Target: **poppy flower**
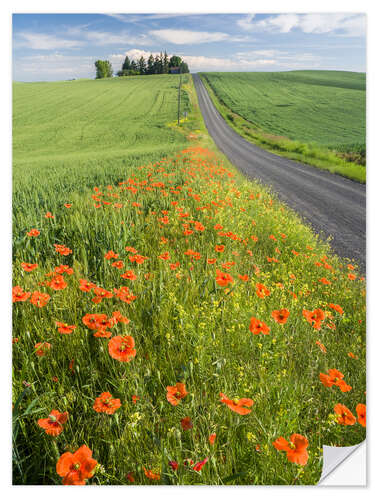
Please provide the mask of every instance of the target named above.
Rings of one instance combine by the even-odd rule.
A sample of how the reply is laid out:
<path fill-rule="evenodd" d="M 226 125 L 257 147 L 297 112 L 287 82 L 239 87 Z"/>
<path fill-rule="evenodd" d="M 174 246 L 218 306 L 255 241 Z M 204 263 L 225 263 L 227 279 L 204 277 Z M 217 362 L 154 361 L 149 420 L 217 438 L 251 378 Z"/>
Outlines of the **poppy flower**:
<path fill-rule="evenodd" d="M 307 448 L 309 443 L 307 438 L 299 434 L 292 434 L 290 437 L 290 443 L 284 437 L 280 437 L 273 442 L 273 446 L 278 450 L 282 451 L 286 451 L 288 461 L 304 466 L 308 460 L 308 455 Z"/>
<path fill-rule="evenodd" d="M 352 273 L 349 273 L 347 276 L 349 280 L 354 280 L 356 279 L 356 275 Z"/>
<path fill-rule="evenodd" d="M 170 259 L 170 255 L 169 252 L 166 252 L 158 256 L 159 259 L 164 260 L 168 260 Z"/>
<path fill-rule="evenodd" d="M 105 413 L 111 416 L 117 409 L 121 407 L 120 399 L 114 399 L 112 395 L 108 392 L 104 392 L 97 398 L 95 400 L 93 407 L 94 410 L 99 413 Z"/>
<path fill-rule="evenodd" d="M 109 328 L 113 325 L 110 319 L 108 319 L 107 315 L 103 314 L 95 314 L 91 313 L 93 314 L 87 314 L 82 318 L 82 322 L 90 329 L 94 330 L 97 329 L 102 329 Z"/>
<path fill-rule="evenodd" d="M 167 399 L 173 406 L 177 406 L 180 403 L 181 399 L 187 396 L 188 392 L 186 391 L 185 384 L 181 383 L 176 383 L 176 385 L 174 386 L 168 386 L 166 387 L 167 391 Z"/>
<path fill-rule="evenodd" d="M 40 232 L 39 230 L 35 229 L 31 229 L 28 233 L 27 231 L 27 236 L 31 237 L 35 237 L 39 236 Z"/>
<path fill-rule="evenodd" d="M 131 397 L 133 404 L 136 404 L 137 402 L 140 398 L 138 396 L 134 395 L 131 396 Z"/>
<path fill-rule="evenodd" d="M 116 325 L 118 322 L 126 324 L 130 323 L 130 320 L 126 317 L 121 314 L 120 311 L 114 311 L 112 314 L 112 318 L 114 321 Z"/>
<path fill-rule="evenodd" d="M 331 303 L 327 305 L 332 309 L 336 311 L 340 314 L 342 315 L 344 311 L 343 311 L 342 307 L 336 304 Z"/>
<path fill-rule="evenodd" d="M 46 355 L 49 351 L 51 348 L 51 344 L 47 342 L 38 342 L 40 343 L 36 343 L 34 347 L 35 351 L 35 353 L 38 357 L 42 357 Z"/>
<path fill-rule="evenodd" d="M 197 462 L 193 467 L 193 470 L 200 472 L 203 467 L 207 462 L 208 461 L 208 457 L 207 457 L 201 461 Z"/>
<path fill-rule="evenodd" d="M 131 270 L 129 270 L 120 276 L 125 279 L 127 279 L 133 281 L 137 279 L 137 277 L 135 273 Z"/>
<path fill-rule="evenodd" d="M 230 400 L 224 393 L 220 393 L 220 395 L 222 399 L 220 401 L 225 404 L 233 411 L 241 415 L 245 415 L 251 413 L 251 407 L 252 407 L 254 403 L 253 399 L 245 398 Z"/>
<path fill-rule="evenodd" d="M 320 281 L 322 284 L 327 285 L 331 285 L 332 283 L 330 281 L 323 277 L 324 278 L 321 278 L 317 281 Z"/>
<path fill-rule="evenodd" d="M 48 212 L 45 214 L 45 218 L 54 218 L 54 214 L 53 216 L 51 212 Z"/>
<path fill-rule="evenodd" d="M 37 263 L 31 264 L 33 263 L 26 263 L 22 262 L 21 265 L 21 266 L 25 272 L 30 272 L 37 268 L 38 266 L 38 264 Z"/>
<path fill-rule="evenodd" d="M 185 431 L 190 429 L 194 426 L 193 425 L 192 421 L 190 417 L 184 417 L 184 418 L 180 420 L 181 425 L 183 430 Z"/>
<path fill-rule="evenodd" d="M 72 267 L 71 269 L 68 265 L 61 265 L 56 267 L 55 268 L 55 273 L 59 274 L 63 274 L 65 273 L 69 275 L 72 275 L 74 271 L 73 271 Z"/>
<path fill-rule="evenodd" d="M 358 355 L 357 357 L 354 353 L 350 352 L 349 351 L 348 356 L 351 357 L 353 359 L 358 359 Z"/>
<path fill-rule="evenodd" d="M 12 288 L 12 302 L 23 302 L 28 300 L 31 294 L 31 292 L 25 292 L 22 287 L 18 286 L 16 286 Z"/>
<path fill-rule="evenodd" d="M 175 262 L 177 263 L 172 263 L 169 265 L 171 270 L 175 270 L 176 269 L 180 266 L 180 262 Z"/>
<path fill-rule="evenodd" d="M 344 376 L 342 373 L 335 369 L 329 369 L 328 374 L 320 373 L 319 377 L 324 386 L 327 387 L 338 386 L 342 392 L 347 392 L 351 390 L 351 386 L 350 386 L 343 380 Z"/>
<path fill-rule="evenodd" d="M 48 286 L 54 290 L 61 290 L 65 289 L 68 285 L 65 281 L 62 275 L 58 274 L 59 275 L 54 276 L 52 280 L 50 282 L 46 283 L 47 285 Z"/>
<path fill-rule="evenodd" d="M 318 346 L 323 353 L 326 353 L 327 351 L 326 347 L 319 341 L 317 339 L 316 344 L 317 346 L 318 344 Z"/>
<path fill-rule="evenodd" d="M 111 249 L 110 251 L 109 251 L 105 254 L 104 258 L 108 260 L 113 259 L 117 259 L 119 255 L 119 254 L 114 253 Z"/>
<path fill-rule="evenodd" d="M 108 346 L 108 350 L 111 357 L 119 361 L 124 362 L 129 362 L 135 357 L 136 353 L 136 349 L 134 349 L 135 343 L 134 338 L 130 336 L 115 336 L 109 341 Z"/>
<path fill-rule="evenodd" d="M 122 269 L 124 265 L 122 260 L 117 260 L 119 261 L 116 261 L 111 264 L 113 268 L 114 267 L 118 269 Z"/>
<path fill-rule="evenodd" d="M 57 474 L 61 477 L 63 477 L 63 485 L 84 485 L 87 479 L 92 477 L 95 472 L 95 468 L 97 464 L 96 460 L 92 459 L 92 451 L 86 445 L 82 445 L 73 455 L 71 452 L 67 452 L 61 455 L 57 463 L 56 468 Z"/>
<path fill-rule="evenodd" d="M 302 313 L 306 320 L 312 325 L 314 329 L 320 330 L 321 326 L 321 322 L 324 320 L 325 316 L 324 311 L 320 309 L 315 309 L 314 311 L 310 311 L 303 309 Z"/>
<path fill-rule="evenodd" d="M 151 479 L 152 480 L 160 480 L 160 474 L 150 469 L 148 471 L 144 466 L 143 468 L 144 472 L 147 478 Z"/>
<path fill-rule="evenodd" d="M 126 249 L 125 250 L 132 253 L 136 254 L 138 253 L 136 249 L 132 247 L 128 246 L 124 248 Z"/>
<path fill-rule="evenodd" d="M 225 245 L 216 245 L 215 247 L 215 251 L 220 253 L 224 251 L 225 247 Z"/>
<path fill-rule="evenodd" d="M 84 292 L 88 292 L 93 288 L 95 287 L 95 284 L 88 281 L 89 280 L 83 279 L 81 279 L 79 280 L 80 284 L 79 289 Z"/>
<path fill-rule="evenodd" d="M 45 306 L 48 302 L 50 300 L 50 296 L 46 293 L 42 293 L 38 291 L 34 291 L 30 299 L 30 303 L 40 308 Z"/>
<path fill-rule="evenodd" d="M 366 405 L 362 404 L 358 404 L 356 407 L 356 411 L 358 418 L 358 423 L 364 427 L 366 427 Z"/>
<path fill-rule="evenodd" d="M 245 282 L 249 281 L 249 276 L 247 274 L 243 275 L 240 275 L 239 273 L 238 278 L 241 280 Z"/>
<path fill-rule="evenodd" d="M 256 293 L 260 298 L 264 299 L 265 297 L 270 295 L 270 291 L 268 290 L 266 286 L 260 283 L 257 283 L 256 286 Z"/>
<path fill-rule="evenodd" d="M 72 253 L 72 251 L 70 248 L 63 246 L 65 245 L 58 244 L 54 244 L 55 249 L 57 253 L 64 256 L 68 255 Z"/>
<path fill-rule="evenodd" d="M 175 461 L 169 461 L 168 464 L 173 470 L 177 470 L 178 468 L 178 463 Z"/>
<path fill-rule="evenodd" d="M 334 408 L 335 413 L 338 415 L 337 422 L 342 425 L 354 425 L 356 421 L 355 417 L 352 413 L 345 405 L 341 404 L 337 404 Z"/>
<path fill-rule="evenodd" d="M 135 481 L 134 477 L 132 472 L 128 472 L 130 473 L 127 473 L 126 477 L 129 482 L 134 483 Z"/>
<path fill-rule="evenodd" d="M 216 438 L 216 433 L 212 433 L 209 437 L 209 439 L 208 437 L 210 445 L 214 445 Z"/>
<path fill-rule="evenodd" d="M 272 311 L 271 315 L 276 322 L 280 324 L 285 324 L 287 321 L 290 314 L 288 310 L 284 308 L 284 309 Z"/>
<path fill-rule="evenodd" d="M 55 323 L 58 328 L 58 332 L 62 334 L 71 334 L 74 329 L 76 329 L 76 325 L 68 325 L 65 323 L 58 321 L 55 322 Z"/>
<path fill-rule="evenodd" d="M 250 321 L 250 324 L 249 329 L 252 333 L 256 335 L 260 333 L 264 333 L 262 334 L 267 335 L 270 333 L 270 329 L 265 323 L 260 320 L 255 318 L 256 317 L 252 317 Z"/>
<path fill-rule="evenodd" d="M 226 286 L 230 283 L 233 283 L 233 278 L 230 274 L 223 272 L 219 270 L 216 270 L 216 283 L 220 286 Z"/>
<path fill-rule="evenodd" d="M 63 205 L 67 208 L 71 208 L 72 204 L 66 203 Z"/>
<path fill-rule="evenodd" d="M 68 418 L 68 412 L 61 413 L 57 410 L 52 410 L 47 418 L 41 419 L 38 420 L 38 426 L 45 430 L 46 434 L 50 435 L 55 436 L 59 435 L 63 430 L 63 424 L 65 424 Z"/>
<path fill-rule="evenodd" d="M 208 264 L 212 264 L 216 263 L 217 259 L 215 258 L 207 258 L 207 262 Z"/>

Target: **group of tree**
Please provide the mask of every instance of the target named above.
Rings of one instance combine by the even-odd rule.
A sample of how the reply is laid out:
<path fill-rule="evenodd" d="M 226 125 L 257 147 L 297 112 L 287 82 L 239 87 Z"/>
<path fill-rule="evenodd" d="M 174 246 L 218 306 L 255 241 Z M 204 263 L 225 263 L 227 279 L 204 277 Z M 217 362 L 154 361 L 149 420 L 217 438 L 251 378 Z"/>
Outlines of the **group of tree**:
<path fill-rule="evenodd" d="M 117 72 L 117 76 L 142 75 L 163 74 L 167 74 L 173 72 L 177 72 L 176 68 L 180 68 L 181 73 L 189 73 L 189 69 L 187 63 L 183 61 L 181 57 L 174 55 L 169 58 L 165 50 L 164 54 L 162 53 L 155 55 L 151 54 L 147 60 L 142 56 L 136 60 L 131 60 L 127 55 L 125 58 L 121 70 Z"/>
<path fill-rule="evenodd" d="M 189 73 L 189 68 L 186 62 L 179 56 L 174 55 L 169 58 L 165 50 L 164 52 L 156 55 L 151 54 L 147 60 L 142 56 L 136 60 L 130 59 L 127 54 L 120 70 L 117 72 L 117 76 L 147 75 L 158 74 L 166 74 L 174 72 Z M 98 60 L 95 62 L 96 72 L 96 79 L 112 77 L 113 75 L 113 69 L 109 60 Z"/>

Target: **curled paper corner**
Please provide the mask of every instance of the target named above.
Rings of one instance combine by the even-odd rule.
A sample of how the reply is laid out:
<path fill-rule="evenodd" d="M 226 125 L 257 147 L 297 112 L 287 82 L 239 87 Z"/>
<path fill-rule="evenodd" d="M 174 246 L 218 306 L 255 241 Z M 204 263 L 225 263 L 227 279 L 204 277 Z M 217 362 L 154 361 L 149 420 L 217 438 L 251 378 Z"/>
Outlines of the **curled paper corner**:
<path fill-rule="evenodd" d="M 323 464 L 322 473 L 317 486 L 342 486 L 346 485 L 361 486 L 366 486 L 366 440 L 356 445 L 345 447 L 336 447 L 323 445 Z M 338 470 L 338 468 L 342 469 L 342 474 L 335 474 Z"/>

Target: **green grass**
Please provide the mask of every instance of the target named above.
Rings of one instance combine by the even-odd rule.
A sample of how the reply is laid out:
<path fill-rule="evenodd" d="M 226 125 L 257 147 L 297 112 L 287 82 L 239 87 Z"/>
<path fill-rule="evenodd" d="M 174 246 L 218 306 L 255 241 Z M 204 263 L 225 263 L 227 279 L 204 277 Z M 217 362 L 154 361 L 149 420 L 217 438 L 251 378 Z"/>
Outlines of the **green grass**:
<path fill-rule="evenodd" d="M 14 454 L 13 483 L 18 484 L 62 484 L 55 465 L 63 453 L 87 444 L 100 465 L 88 484 L 130 484 L 126 474 L 133 473 L 135 484 L 314 484 L 320 479 L 322 444 L 348 446 L 364 440 L 365 430 L 359 423 L 347 427 L 337 423 L 332 411 L 336 403 L 343 403 L 355 414 L 356 403 L 365 403 L 365 287 L 355 268 L 356 280 L 348 279 L 347 261 L 343 261 L 268 190 L 247 180 L 216 150 L 204 127 L 190 76 L 185 79 L 184 94 L 189 116 L 178 132 L 173 111 L 176 80 L 136 78 L 128 84 L 138 86 L 141 102 L 154 102 L 160 86 L 166 85 L 164 104 L 152 117 L 133 110 L 135 128 L 149 138 L 130 153 L 108 137 L 108 159 L 86 148 L 86 157 L 70 153 L 64 161 L 64 150 L 46 143 L 39 131 L 33 145 L 34 159 L 21 154 L 22 120 L 14 130 L 19 145 L 14 168 L 14 204 L 13 284 L 29 292 L 38 290 L 52 296 L 46 306 L 38 308 L 28 301 L 13 304 L 13 370 Z M 107 338 L 96 338 L 81 320 L 86 313 L 103 313 L 109 316 L 116 310 L 131 320 L 127 325 L 120 323 L 110 328 L 112 335 L 130 335 L 135 339 L 136 357 L 127 364 L 110 357 Z M 57 95 L 52 114 L 61 117 L 77 86 L 86 84 L 97 107 L 120 82 L 77 82 Z M 309 457 L 305 467 L 292 463 L 271 445 L 280 435 L 288 439 L 293 432 L 307 436 Z M 137 298 L 129 304 L 114 296 L 97 304 L 92 301 L 94 292 L 81 292 L 79 279 L 86 279 L 111 292 L 126 285 Z M 62 433 L 56 437 L 48 436 L 37 424 L 38 418 L 47 418 L 52 409 L 70 412 Z M 318 378 L 330 368 L 341 370 L 352 390 L 343 394 L 338 387 L 325 388 Z M 122 402 L 114 415 L 97 414 L 92 407 L 96 398 L 106 390 Z M 220 401 L 220 391 L 232 399 L 246 397 L 254 400 L 251 414 L 238 415 Z M 175 408 L 166 400 L 166 387 L 184 381 L 189 394 Z M 73 275 L 63 275 L 68 287 L 54 291 L 48 284 L 56 265 L 70 265 Z M 326 311 L 320 330 L 314 329 L 302 316 L 302 309 Z M 261 318 L 270 328 L 270 335 L 255 335 L 249 331 L 250 317 Z M 285 325 L 277 324 L 271 317 L 272 310 L 288 308 L 290 315 Z M 217 268 L 233 276 L 233 283 L 224 288 L 215 280 Z M 103 257 L 111 249 L 125 265 L 119 270 Z M 44 358 L 35 355 L 35 343 L 48 342 L 52 347 Z M 56 321 L 78 326 L 71 334 L 63 335 L 57 332 Z M 130 261 L 128 245 L 147 258 L 141 265 Z M 55 252 L 54 243 L 67 245 L 73 252 L 65 257 Z M 255 292 L 257 282 L 269 288 L 270 295 L 262 299 Z M 146 478 L 142 467 L 161 473 L 160 481 Z M 208 461 L 198 473 L 185 460 L 197 462 L 207 457 Z M 184 432 L 179 421 L 189 415 L 194 428 Z M 22 270 L 21 262 L 39 263 L 30 274 Z M 138 276 L 134 282 L 120 277 L 130 268 Z M 343 306 L 343 316 L 328 307 L 330 302 Z M 37 84 L 53 91 L 66 83 Z M 15 107 L 20 115 L 26 116 L 15 92 Z M 32 227 L 40 231 L 38 238 L 25 235 Z M 43 161 L 38 160 L 42 148 L 50 148 Z M 124 116 L 134 96 L 123 102 Z M 208 436 L 217 433 L 215 444 L 210 446 Z M 326 346 L 326 354 L 317 347 L 317 339 Z M 168 464 L 172 460 L 180 464 L 176 472 Z M 67 122 L 65 137 L 74 136 Z M 95 134 L 98 142 L 103 138 L 99 126 Z M 172 140 L 163 148 L 163 134 Z M 217 244 L 226 246 L 221 254 L 215 250 Z M 119 109 L 113 104 L 114 124 Z M 169 261 L 158 258 L 169 251 Z M 206 258 L 217 258 L 216 264 L 209 264 Z M 36 105 L 31 114 L 43 113 Z M 180 266 L 172 270 L 169 264 L 178 262 Z M 319 280 L 324 277 L 332 284 L 326 285 Z M 49 210 L 55 218 L 44 218 Z M 237 276 L 248 274 L 248 282 Z M 134 405 L 132 395 L 140 397 Z"/>
<path fill-rule="evenodd" d="M 234 129 L 250 141 L 278 154 L 338 173 L 361 182 L 365 182 L 366 172 L 365 168 L 366 100 L 365 74 L 333 71 L 293 71 L 274 73 L 202 73 L 203 80 L 216 106 L 227 121 Z"/>

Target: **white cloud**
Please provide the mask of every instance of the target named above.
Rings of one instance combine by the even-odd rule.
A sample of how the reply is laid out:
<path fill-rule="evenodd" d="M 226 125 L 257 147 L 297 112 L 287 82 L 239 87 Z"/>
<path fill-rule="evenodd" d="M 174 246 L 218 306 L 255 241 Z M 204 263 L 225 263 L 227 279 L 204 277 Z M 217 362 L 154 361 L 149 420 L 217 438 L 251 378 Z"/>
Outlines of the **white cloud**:
<path fill-rule="evenodd" d="M 78 40 L 73 40 L 69 39 L 59 38 L 53 35 L 39 33 L 25 32 L 19 32 L 16 39 L 15 46 L 18 47 L 25 47 L 36 50 L 45 50 L 68 49 L 80 47 L 85 43 Z"/>
<path fill-rule="evenodd" d="M 185 44 L 198 44 L 212 42 L 217 42 L 231 39 L 231 36 L 225 33 L 219 32 L 212 32 L 194 31 L 174 29 L 163 29 L 159 30 L 155 30 L 148 32 L 152 35 L 160 39 L 171 43 L 180 45 Z"/>
<path fill-rule="evenodd" d="M 82 36 L 87 40 L 94 43 L 98 46 L 110 45 L 123 44 L 130 44 L 147 45 L 151 43 L 150 38 L 146 35 L 134 36 L 125 31 L 123 31 L 117 34 L 107 32 L 91 31 L 82 31 Z"/>
<path fill-rule="evenodd" d="M 312 13 L 310 14 L 282 14 L 271 16 L 261 20 L 256 21 L 253 16 L 248 16 L 237 21 L 237 25 L 245 30 L 257 32 L 262 31 L 284 33 L 288 33 L 293 29 L 299 29 L 305 33 L 319 34 L 328 33 L 335 33 L 336 35 L 356 37 L 365 35 L 365 31 L 366 19 L 364 14 L 339 14 L 333 14 L 329 13 L 317 14 Z"/>

